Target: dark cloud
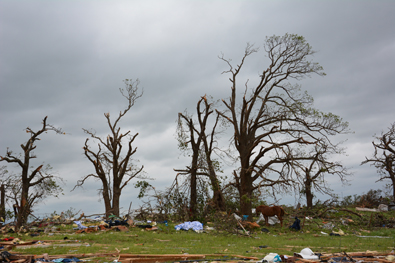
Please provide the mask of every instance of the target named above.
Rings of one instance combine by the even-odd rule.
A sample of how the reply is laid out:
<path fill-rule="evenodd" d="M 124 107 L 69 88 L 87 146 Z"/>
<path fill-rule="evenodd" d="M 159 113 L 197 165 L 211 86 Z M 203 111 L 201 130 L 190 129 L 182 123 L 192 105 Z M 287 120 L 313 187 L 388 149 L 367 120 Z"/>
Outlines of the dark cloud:
<path fill-rule="evenodd" d="M 294 33 L 304 36 L 317 52 L 314 59 L 324 67 L 327 77 L 313 76 L 302 81 L 302 87 L 315 98 L 315 106 L 322 111 L 338 114 L 350 123 L 350 127 L 355 133 L 342 136 L 349 155 L 342 160 L 355 174 L 351 186 L 343 187 L 335 180 L 329 178 L 339 195 L 358 194 L 384 185 L 374 183 L 377 177 L 372 167 L 358 165 L 374 151 L 371 145 L 372 135 L 386 129 L 393 120 L 395 79 L 392 69 L 395 53 L 395 37 L 393 31 L 395 5 L 393 1 L 187 1 L 17 1 L 0 1 L 0 31 L 2 42 L 0 48 L 0 95 L 1 127 L 0 149 L 4 155 L 7 146 L 19 152 L 19 145 L 27 139 L 23 129 L 27 127 L 38 129 L 43 118 L 48 115 L 48 122 L 67 131 L 67 135 L 45 134 L 37 147 L 38 163 L 44 161 L 50 164 L 58 174 L 66 180 L 64 197 L 49 200 L 37 209 L 40 213 L 64 210 L 73 207 L 77 209 L 103 211 L 103 205 L 97 201 L 98 182 L 92 181 L 84 188 L 69 192 L 78 179 L 94 170 L 84 157 L 82 147 L 86 138 L 82 128 L 93 129 L 104 136 L 109 132 L 103 113 L 109 112 L 114 119 L 127 103 L 117 90 L 123 87 L 123 78 L 140 79 L 144 94 L 122 122 L 122 128 L 139 134 L 136 140 L 137 152 L 136 156 L 158 188 L 171 183 L 175 175 L 173 168 L 183 168 L 189 161 L 180 155 L 174 136 L 178 111 L 194 112 L 197 100 L 205 93 L 219 99 L 229 97 L 230 85 L 227 74 L 220 74 L 229 67 L 217 57 L 223 54 L 237 64 L 243 54 L 247 41 L 260 48 L 266 36 Z M 240 80 L 243 85 L 248 78 L 251 86 L 266 64 L 263 49 L 248 59 Z M 131 184 L 122 201 L 122 206 L 127 209 L 131 200 L 137 207 L 136 190 Z M 288 196 L 283 202 L 294 203 L 293 196 Z"/>

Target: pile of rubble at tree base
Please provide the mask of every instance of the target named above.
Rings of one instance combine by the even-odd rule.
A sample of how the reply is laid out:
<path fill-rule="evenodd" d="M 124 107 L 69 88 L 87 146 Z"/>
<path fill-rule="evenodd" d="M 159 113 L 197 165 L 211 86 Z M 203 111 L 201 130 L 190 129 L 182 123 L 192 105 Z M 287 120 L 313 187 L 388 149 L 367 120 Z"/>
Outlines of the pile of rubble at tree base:
<path fill-rule="evenodd" d="M 43 255 L 10 254 L 9 252 L 0 252 L 0 262 L 34 263 L 45 262 L 63 262 L 67 263 L 74 262 L 92 261 L 98 258 L 106 258 L 107 261 L 127 263 L 138 262 L 150 263 L 165 262 L 225 262 L 256 262 L 279 263 L 279 262 L 292 263 L 296 262 L 301 263 L 306 263 L 325 262 L 329 263 L 346 262 L 369 262 L 390 263 L 395 262 L 395 257 L 394 252 L 388 253 L 381 253 L 372 251 L 362 252 L 337 253 L 329 254 L 314 253 L 308 248 L 303 248 L 300 253 L 295 253 L 291 256 L 287 255 L 279 255 L 275 253 L 270 253 L 263 258 L 253 257 L 248 257 L 240 255 L 203 254 L 131 254 L 109 253 L 98 253 L 54 255 L 43 254 Z"/>
<path fill-rule="evenodd" d="M 40 220 L 32 222 L 24 226 L 19 229 L 18 233 L 30 233 L 31 236 L 38 235 L 41 233 L 46 233 L 56 232 L 60 229 L 59 226 L 65 227 L 67 225 L 73 225 L 76 233 L 87 232 L 85 233 L 94 232 L 100 230 L 113 229 L 123 231 L 125 231 L 127 227 L 136 225 L 134 221 L 126 218 L 122 219 L 115 216 L 110 216 L 108 220 L 102 219 L 104 218 L 98 216 L 93 219 L 87 218 L 82 213 L 78 219 L 65 219 L 58 216 L 54 216 Z M 0 228 L 0 233 L 3 234 L 11 233 L 15 233 L 15 227 L 13 222 L 8 224 L 4 225 Z"/>

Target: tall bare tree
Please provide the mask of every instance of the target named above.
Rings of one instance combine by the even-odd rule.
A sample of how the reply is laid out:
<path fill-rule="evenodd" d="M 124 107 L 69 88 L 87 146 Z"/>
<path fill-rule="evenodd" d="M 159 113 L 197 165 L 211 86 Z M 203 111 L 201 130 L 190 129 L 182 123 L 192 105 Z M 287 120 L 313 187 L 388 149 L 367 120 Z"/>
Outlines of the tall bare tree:
<path fill-rule="evenodd" d="M 376 140 L 372 142 L 374 149 L 373 157 L 369 158 L 365 157 L 366 159 L 361 164 L 371 163 L 371 165 L 375 166 L 380 177 L 377 182 L 386 180 L 390 180 L 392 188 L 393 201 L 395 201 L 395 122 L 390 125 L 389 129 L 386 133 L 382 132 L 380 136 L 375 137 Z"/>
<path fill-rule="evenodd" d="M 232 64 L 230 59 L 225 59 L 223 55 L 219 58 L 229 65 L 229 70 L 222 72 L 230 74 L 231 94 L 229 98 L 223 101 L 227 111 L 218 113 L 231 124 L 233 131 L 233 142 L 239 156 L 240 169 L 234 171 L 234 184 L 239 192 L 241 214 L 251 215 L 253 191 L 262 187 L 273 187 L 287 184 L 289 179 L 284 165 L 288 164 L 292 158 L 287 153 L 291 147 L 314 143 L 321 136 L 326 136 L 339 133 L 347 129 L 347 123 L 343 122 L 338 116 L 329 113 L 324 114 L 312 108 L 313 100 L 307 93 L 302 93 L 299 86 L 290 84 L 289 80 L 299 80 L 314 73 L 321 76 L 325 75 L 321 66 L 317 63 L 310 61 L 309 57 L 315 53 L 302 36 L 287 34 L 283 36 L 274 36 L 266 38 L 264 46 L 269 62 L 268 67 L 261 72 L 257 83 L 253 88 L 249 87 L 247 79 L 242 91 L 238 87 L 238 76 L 244 65 L 247 58 L 259 50 L 248 44 L 240 63 L 235 68 Z M 241 100 L 237 97 L 239 93 L 243 93 Z"/>
<path fill-rule="evenodd" d="M 15 202 L 16 217 L 16 229 L 18 229 L 25 224 L 29 215 L 32 211 L 32 207 L 39 201 L 50 195 L 58 195 L 62 190 L 56 182 L 56 177 L 50 173 L 50 167 L 43 164 L 39 165 L 34 168 L 31 160 L 37 158 L 33 151 L 37 147 L 36 143 L 40 140 L 41 135 L 49 131 L 54 131 L 59 134 L 65 134 L 62 130 L 47 123 L 47 115 L 43 120 L 41 129 L 34 131 L 27 126 L 26 131 L 30 136 L 30 137 L 26 143 L 21 145 L 23 153 L 19 155 L 14 155 L 12 151 L 7 148 L 6 155 L 4 156 L 0 156 L 0 161 L 4 161 L 17 164 L 21 169 L 20 178 L 13 178 L 13 190 Z"/>
<path fill-rule="evenodd" d="M 136 100 L 141 97 L 143 93 L 139 91 L 138 87 L 139 83 L 138 79 L 134 81 L 125 79 L 125 89 L 120 89 L 122 96 L 126 98 L 128 102 L 127 106 L 122 112 L 121 110 L 114 122 L 111 121 L 109 112 L 104 114 L 110 131 L 109 135 L 104 140 L 91 130 L 83 129 L 85 133 L 89 135 L 94 140 L 98 142 L 96 150 L 89 145 L 89 138 L 87 138 L 83 147 L 85 155 L 94 167 L 95 173 L 87 175 L 77 182 L 76 188 L 82 186 L 88 178 L 96 178 L 101 181 L 102 187 L 99 191 L 103 197 L 105 208 L 105 212 L 107 217 L 112 214 L 119 216 L 120 208 L 120 199 L 122 191 L 133 178 L 142 178 L 144 166 L 138 167 L 134 165 L 132 157 L 136 152 L 137 148 L 132 146 L 133 143 L 138 134 L 131 135 L 131 131 L 122 132 L 119 123 L 126 114 L 134 105 Z M 127 145 L 126 151 L 122 151 L 124 145 Z"/>
<path fill-rule="evenodd" d="M 218 169 L 215 167 L 216 161 L 212 159 L 216 142 L 215 136 L 216 136 L 219 119 L 219 115 L 216 116 L 210 131 L 207 133 L 208 124 L 210 116 L 214 112 L 213 108 L 213 103 L 208 102 L 207 97 L 203 96 L 198 102 L 196 107 L 197 115 L 197 121 L 195 122 L 193 118 L 186 113 L 179 113 L 178 124 L 178 134 L 179 148 L 185 151 L 191 150 L 191 165 L 186 167 L 186 169 L 175 169 L 178 173 L 190 176 L 190 209 L 193 216 L 196 214 L 197 196 L 197 176 L 208 176 L 213 193 L 212 199 L 214 206 L 220 210 L 225 210 L 225 201 L 221 189 L 220 183 L 216 173 Z"/>
<path fill-rule="evenodd" d="M 217 175 L 218 169 L 218 162 L 214 159 L 213 155 L 216 148 L 217 142 L 216 137 L 219 132 L 217 128 L 219 127 L 220 116 L 217 112 L 213 126 L 210 132 L 207 135 L 206 130 L 208 117 L 214 112 L 213 103 L 209 103 L 205 95 L 199 102 L 197 107 L 197 111 L 200 130 L 200 133 L 203 139 L 203 145 L 205 161 L 206 166 L 205 167 L 206 174 L 209 178 L 211 186 L 213 192 L 212 201 L 215 208 L 223 212 L 226 208 L 225 205 L 225 201 L 221 186 L 220 181 Z M 204 101 L 204 110 L 201 110 L 200 104 Z"/>

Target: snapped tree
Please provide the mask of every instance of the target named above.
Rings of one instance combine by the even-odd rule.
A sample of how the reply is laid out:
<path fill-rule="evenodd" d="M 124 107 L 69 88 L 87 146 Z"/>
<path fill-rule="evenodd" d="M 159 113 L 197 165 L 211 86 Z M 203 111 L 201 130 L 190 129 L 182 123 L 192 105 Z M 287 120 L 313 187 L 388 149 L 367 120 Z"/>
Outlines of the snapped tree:
<path fill-rule="evenodd" d="M 133 178 L 142 178 L 144 166 L 138 167 L 134 164 L 132 158 L 138 148 L 131 146 L 139 133 L 132 135 L 130 130 L 122 133 L 118 124 L 125 115 L 134 105 L 136 100 L 141 97 L 143 93 L 139 91 L 138 87 L 139 83 L 138 79 L 134 81 L 125 79 L 125 89 L 120 89 L 122 96 L 126 98 L 128 102 L 127 106 L 124 110 L 120 112 L 114 122 L 111 122 L 110 113 L 104 113 L 110 132 L 106 138 L 104 139 L 99 136 L 92 130 L 83 129 L 85 133 L 89 135 L 93 140 L 97 141 L 97 148 L 93 149 L 89 144 L 89 138 L 86 139 L 83 149 L 85 155 L 94 167 L 95 173 L 87 175 L 77 182 L 76 187 L 81 187 L 88 178 L 95 178 L 101 181 L 102 187 L 99 191 L 104 201 L 106 217 L 112 214 L 119 216 L 120 210 L 120 199 L 122 191 Z M 126 151 L 122 152 L 124 144 L 128 145 Z"/>
<path fill-rule="evenodd" d="M 27 127 L 26 132 L 31 136 L 26 143 L 21 145 L 23 153 L 19 155 L 14 155 L 12 151 L 7 148 L 6 155 L 4 156 L 0 156 L 0 161 L 4 161 L 17 164 L 21 168 L 21 173 L 8 178 L 6 184 L 12 188 L 11 194 L 11 198 L 15 202 L 14 207 L 16 215 L 16 229 L 18 229 L 25 224 L 32 209 L 35 205 L 44 199 L 49 196 L 56 196 L 63 191 L 57 183 L 58 178 L 57 178 L 50 172 L 52 168 L 48 165 L 45 167 L 43 163 L 37 166 L 35 166 L 30 162 L 37 157 L 33 151 L 37 146 L 36 144 L 42 134 L 49 131 L 53 131 L 59 134 L 65 134 L 62 130 L 47 123 L 47 115 L 43 120 L 41 129 L 37 131 L 33 131 L 31 128 Z"/>
<path fill-rule="evenodd" d="M 198 102 L 196 107 L 197 115 L 197 121 L 195 122 L 193 118 L 186 113 L 179 113 L 177 131 L 179 144 L 179 148 L 184 151 L 188 151 L 191 150 L 191 165 L 186 167 L 185 169 L 175 169 L 179 174 L 188 175 L 190 178 L 190 209 L 193 219 L 196 215 L 197 197 L 197 176 L 204 176 L 208 177 L 212 191 L 212 205 L 221 211 L 225 210 L 225 201 L 221 189 L 220 183 L 217 175 L 218 167 L 216 167 L 217 161 L 212 159 L 216 142 L 215 138 L 219 120 L 219 115 L 217 114 L 210 131 L 207 133 L 209 119 L 213 112 L 213 103 L 207 101 L 207 97 L 203 96 Z"/>
<path fill-rule="evenodd" d="M 372 142 L 374 149 L 373 156 L 369 158 L 365 157 L 366 159 L 361 164 L 371 163 L 371 165 L 375 166 L 379 175 L 379 178 L 376 182 L 387 180 L 390 180 L 390 185 L 392 188 L 392 197 L 395 202 L 395 122 L 391 124 L 391 125 L 386 133 L 382 132 L 380 136 L 376 136 L 374 141 Z"/>
<path fill-rule="evenodd" d="M 266 38 L 264 46 L 269 62 L 268 67 L 261 71 L 256 85 L 251 88 L 246 80 L 241 91 L 239 87 L 238 77 L 248 57 L 259 50 L 248 44 L 240 63 L 234 67 L 230 59 L 226 59 L 223 55 L 219 58 L 229 65 L 229 70 L 222 72 L 230 75 L 231 89 L 231 96 L 223 102 L 227 111 L 218 111 L 221 116 L 231 124 L 233 132 L 233 143 L 239 157 L 239 168 L 233 172 L 234 180 L 233 184 L 237 188 L 239 193 L 241 213 L 245 215 L 251 215 L 253 195 L 254 190 L 267 187 L 278 187 L 279 191 L 281 187 L 290 183 L 289 178 L 290 171 L 289 164 L 293 156 L 289 156 L 290 148 L 313 143 L 320 137 L 337 134 L 346 130 L 348 125 L 337 116 L 330 113 L 324 114 L 311 107 L 314 99 L 306 93 L 301 92 L 299 85 L 291 84 L 291 80 L 299 80 L 312 74 L 324 76 L 323 68 L 317 63 L 309 60 L 310 56 L 315 53 L 302 36 L 287 34 L 283 36 L 274 36 Z M 240 93 L 244 94 L 241 99 L 237 98 Z"/>

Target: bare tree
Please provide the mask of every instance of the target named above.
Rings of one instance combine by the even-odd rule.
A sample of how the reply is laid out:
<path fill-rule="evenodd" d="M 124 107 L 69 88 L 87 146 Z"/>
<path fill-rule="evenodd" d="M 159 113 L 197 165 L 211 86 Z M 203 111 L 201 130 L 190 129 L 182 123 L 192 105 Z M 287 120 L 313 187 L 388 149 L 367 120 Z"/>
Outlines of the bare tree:
<path fill-rule="evenodd" d="M 187 175 L 190 177 L 189 183 L 190 185 L 190 201 L 189 203 L 190 215 L 194 220 L 196 216 L 197 196 L 197 180 L 199 165 L 199 154 L 202 140 L 202 136 L 198 135 L 195 139 L 195 132 L 196 134 L 195 125 L 193 119 L 187 113 L 185 114 L 179 113 L 178 122 L 178 127 L 177 125 L 178 132 L 179 148 L 186 150 L 188 149 L 188 143 L 192 152 L 192 156 L 191 164 L 184 169 L 176 169 L 174 170 L 180 174 Z M 187 127 L 185 128 L 183 124 L 183 119 L 185 122 Z M 185 134 L 189 132 L 189 135 Z"/>
<path fill-rule="evenodd" d="M 387 133 L 382 132 L 380 136 L 375 137 L 376 141 L 372 142 L 374 149 L 373 157 L 369 158 L 365 157 L 366 159 L 361 164 L 371 163 L 371 165 L 375 166 L 380 177 L 376 182 L 387 180 L 391 180 L 393 200 L 395 201 L 395 122 L 391 124 Z"/>
<path fill-rule="evenodd" d="M 190 208 L 192 217 L 196 216 L 197 194 L 197 176 L 207 176 L 209 179 L 213 193 L 212 199 L 216 207 L 221 210 L 225 210 L 225 201 L 222 193 L 220 184 L 216 172 L 215 161 L 212 156 L 216 142 L 215 137 L 219 119 L 219 115 L 216 115 L 211 131 L 207 134 L 206 133 L 208 126 L 209 117 L 214 111 L 212 108 L 213 104 L 208 101 L 206 96 L 203 96 L 198 102 L 196 107 L 197 113 L 197 121 L 195 123 L 192 117 L 187 114 L 179 113 L 178 124 L 178 133 L 179 149 L 186 151 L 191 150 L 191 165 L 186 167 L 186 169 L 174 169 L 181 174 L 189 175 L 190 179 Z"/>
<path fill-rule="evenodd" d="M 230 74 L 231 94 L 229 98 L 223 101 L 227 111 L 218 113 L 231 124 L 233 131 L 233 142 L 239 156 L 240 169 L 234 171 L 234 185 L 239 191 L 241 214 L 251 215 L 253 191 L 259 188 L 280 186 L 289 183 L 287 164 L 290 162 L 292 156 L 287 155 L 289 148 L 300 145 L 312 144 L 321 136 L 325 137 L 342 132 L 347 128 L 347 123 L 343 122 L 338 116 L 329 113 L 324 114 L 312 108 L 313 100 L 307 93 L 302 93 L 299 86 L 290 84 L 289 80 L 299 80 L 314 73 L 321 76 L 325 75 L 321 66 L 317 63 L 307 60 L 315 53 L 302 36 L 287 34 L 281 37 L 277 36 L 268 37 L 264 45 L 269 62 L 269 66 L 260 73 L 257 85 L 251 89 L 245 81 L 243 96 L 239 102 L 237 95 L 241 92 L 238 88 L 238 76 L 247 58 L 259 50 L 248 44 L 240 63 L 235 67 L 231 64 L 231 60 L 220 57 L 229 66 L 229 70 L 222 72 Z"/>
<path fill-rule="evenodd" d="M 49 124 L 47 124 L 47 115 L 43 120 L 41 129 L 35 132 L 31 128 L 27 127 L 25 132 L 30 134 L 30 137 L 26 143 L 21 145 L 23 152 L 21 155 L 14 155 L 12 151 L 7 148 L 6 155 L 4 156 L 0 156 L 0 161 L 4 161 L 17 164 L 21 169 L 20 178 L 13 178 L 13 194 L 15 202 L 15 209 L 17 213 L 16 230 L 26 223 L 28 216 L 32 211 L 32 207 L 47 196 L 52 195 L 56 196 L 62 190 L 56 182 L 56 177 L 50 173 L 50 167 L 42 164 L 34 168 L 31 163 L 31 160 L 37 158 L 33 151 L 36 147 L 36 142 L 40 140 L 40 136 L 48 131 L 54 131 L 59 134 L 66 134 L 60 129 L 56 128 Z"/>
<path fill-rule="evenodd" d="M 134 105 L 136 100 L 141 97 L 143 93 L 138 90 L 139 80 L 134 81 L 127 79 L 124 81 L 126 89 L 120 89 L 122 96 L 126 98 L 128 102 L 127 108 L 120 112 L 118 116 L 112 124 L 109 113 L 104 113 L 110 132 L 105 140 L 96 135 L 94 131 L 83 129 L 85 133 L 89 135 L 93 140 L 98 141 L 97 149 L 93 149 L 89 144 L 89 138 L 87 138 L 83 147 L 85 155 L 94 166 L 95 172 L 86 176 L 79 180 L 74 188 L 82 186 L 88 178 L 95 178 L 101 181 L 102 187 L 99 191 L 104 199 L 106 217 L 112 214 L 119 216 L 121 192 L 133 178 L 141 178 L 144 166 L 138 167 L 133 164 L 132 157 L 138 148 L 131 146 L 138 134 L 131 135 L 131 130 L 121 133 L 119 123 L 125 115 Z M 125 140 L 127 144 L 127 150 L 122 152 Z"/>
<path fill-rule="evenodd" d="M 333 161 L 329 158 L 335 154 L 341 154 L 345 151 L 337 145 L 329 145 L 322 141 L 317 143 L 309 150 L 311 151 L 305 154 L 295 153 L 296 158 L 292 162 L 293 167 L 298 179 L 302 186 L 302 192 L 306 198 L 306 203 L 308 208 L 313 208 L 313 196 L 314 198 L 313 190 L 314 190 L 322 194 L 326 194 L 335 197 L 327 182 L 327 175 L 336 175 L 344 185 L 348 182 L 347 177 L 352 174 L 348 172 L 347 168 L 342 165 L 340 161 Z"/>
<path fill-rule="evenodd" d="M 219 132 L 217 128 L 219 126 L 220 116 L 217 112 L 215 119 L 214 124 L 210 133 L 206 134 L 207 121 L 208 117 L 215 111 L 212 109 L 213 103 L 208 102 L 205 95 L 199 102 L 197 108 L 198 119 L 199 121 L 200 133 L 203 139 L 204 153 L 206 168 L 205 167 L 206 175 L 209 177 L 213 194 L 212 198 L 213 206 L 217 209 L 221 211 L 225 211 L 226 210 L 224 197 L 219 179 L 217 175 L 218 167 L 218 163 L 213 157 L 214 152 L 216 148 L 217 141 L 215 138 Z M 204 101 L 204 110 L 201 110 L 200 105 Z"/>

